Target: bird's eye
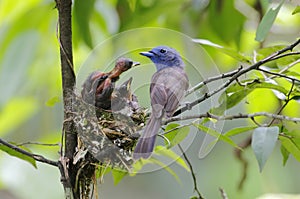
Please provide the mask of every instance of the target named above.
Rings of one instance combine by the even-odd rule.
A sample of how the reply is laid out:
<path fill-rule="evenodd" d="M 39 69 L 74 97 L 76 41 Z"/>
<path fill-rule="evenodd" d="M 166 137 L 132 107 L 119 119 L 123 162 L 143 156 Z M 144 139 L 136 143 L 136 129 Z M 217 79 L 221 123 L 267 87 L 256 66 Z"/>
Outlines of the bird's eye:
<path fill-rule="evenodd" d="M 161 49 L 160 52 L 161 53 L 165 53 L 167 51 L 165 49 Z"/>

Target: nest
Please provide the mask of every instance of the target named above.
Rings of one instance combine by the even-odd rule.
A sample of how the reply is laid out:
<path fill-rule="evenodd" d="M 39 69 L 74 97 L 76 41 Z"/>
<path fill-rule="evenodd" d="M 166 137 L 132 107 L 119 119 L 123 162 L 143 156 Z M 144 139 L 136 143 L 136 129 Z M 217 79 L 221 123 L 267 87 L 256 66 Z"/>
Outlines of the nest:
<path fill-rule="evenodd" d="M 137 102 L 133 105 L 131 101 L 128 101 L 125 107 L 118 111 L 104 110 L 87 103 L 79 96 L 75 96 L 74 103 L 75 110 L 74 119 L 77 128 L 78 136 L 78 143 L 77 152 L 74 158 L 73 164 L 77 165 L 79 173 L 77 174 L 78 180 L 78 186 L 81 188 L 82 198 L 88 198 L 91 182 L 96 170 L 97 166 L 110 167 L 117 169 L 125 170 L 129 171 L 133 162 L 132 157 L 132 150 L 139 136 L 137 132 L 143 128 L 146 118 L 146 110 L 138 106 Z"/>
<path fill-rule="evenodd" d="M 122 169 L 130 167 L 132 162 L 131 151 L 139 136 L 137 132 L 143 128 L 146 118 L 146 113 L 145 109 L 139 107 L 133 109 L 130 103 L 126 108 L 115 112 L 108 110 L 100 109 L 83 101 L 80 97 L 76 97 L 76 112 L 74 120 L 76 125 L 79 139 L 78 151 L 84 151 L 86 150 L 91 153 L 94 158 L 98 160 L 103 164 L 108 163 L 115 167 Z"/>

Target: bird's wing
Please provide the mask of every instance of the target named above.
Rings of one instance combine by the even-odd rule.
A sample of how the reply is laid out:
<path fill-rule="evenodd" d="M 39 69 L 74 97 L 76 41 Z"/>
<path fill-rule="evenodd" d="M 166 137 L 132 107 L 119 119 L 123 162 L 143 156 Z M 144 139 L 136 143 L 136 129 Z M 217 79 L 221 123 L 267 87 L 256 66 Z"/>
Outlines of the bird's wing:
<path fill-rule="evenodd" d="M 188 87 L 188 79 L 186 74 L 184 70 L 180 68 L 169 67 L 159 71 L 154 74 L 151 81 L 150 91 L 151 97 L 152 113 L 154 113 L 156 118 L 162 117 L 165 111 L 167 117 L 173 116 L 172 115 L 177 108 L 180 102 L 184 96 L 184 94 Z"/>
<path fill-rule="evenodd" d="M 167 94 L 167 101 L 165 105 L 165 109 L 166 115 L 167 117 L 171 117 L 178 107 L 180 102 L 183 98 L 184 94 L 188 87 L 188 79 L 186 74 L 183 69 L 177 68 L 170 68 L 166 70 L 166 75 L 168 78 L 168 80 L 165 85 Z"/>
<path fill-rule="evenodd" d="M 167 102 L 167 93 L 164 85 L 163 82 L 160 81 L 160 79 L 159 75 L 156 75 L 157 73 L 153 75 L 152 81 L 150 87 L 150 94 L 151 100 L 152 114 L 153 114 L 155 118 L 160 118 L 163 116 L 164 112 L 163 112 L 165 105 Z"/>

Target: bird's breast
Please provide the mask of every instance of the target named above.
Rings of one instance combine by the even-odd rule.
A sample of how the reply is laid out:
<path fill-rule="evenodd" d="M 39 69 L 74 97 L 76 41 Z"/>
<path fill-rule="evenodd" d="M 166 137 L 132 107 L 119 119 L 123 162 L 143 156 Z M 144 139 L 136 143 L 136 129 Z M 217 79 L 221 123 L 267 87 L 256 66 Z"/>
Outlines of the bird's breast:
<path fill-rule="evenodd" d="M 158 85 L 163 86 L 168 90 L 178 90 L 178 89 L 186 91 L 188 88 L 188 78 L 184 70 L 184 69 L 177 67 L 169 67 L 162 70 L 156 72 L 153 76 L 151 82 L 151 84 L 155 84 L 152 86 Z"/>

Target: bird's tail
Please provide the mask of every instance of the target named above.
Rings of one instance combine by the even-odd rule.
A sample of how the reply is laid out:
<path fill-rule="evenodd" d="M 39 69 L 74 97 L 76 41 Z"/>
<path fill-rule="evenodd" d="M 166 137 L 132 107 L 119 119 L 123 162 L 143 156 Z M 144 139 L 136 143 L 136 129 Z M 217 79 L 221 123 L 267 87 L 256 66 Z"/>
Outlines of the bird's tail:
<path fill-rule="evenodd" d="M 141 158 L 148 159 L 150 156 L 153 151 L 154 146 L 157 132 L 158 132 L 161 125 L 162 118 L 155 118 L 152 114 L 145 128 L 143 133 L 139 139 L 134 151 L 133 155 L 133 159 L 137 160 Z"/>

